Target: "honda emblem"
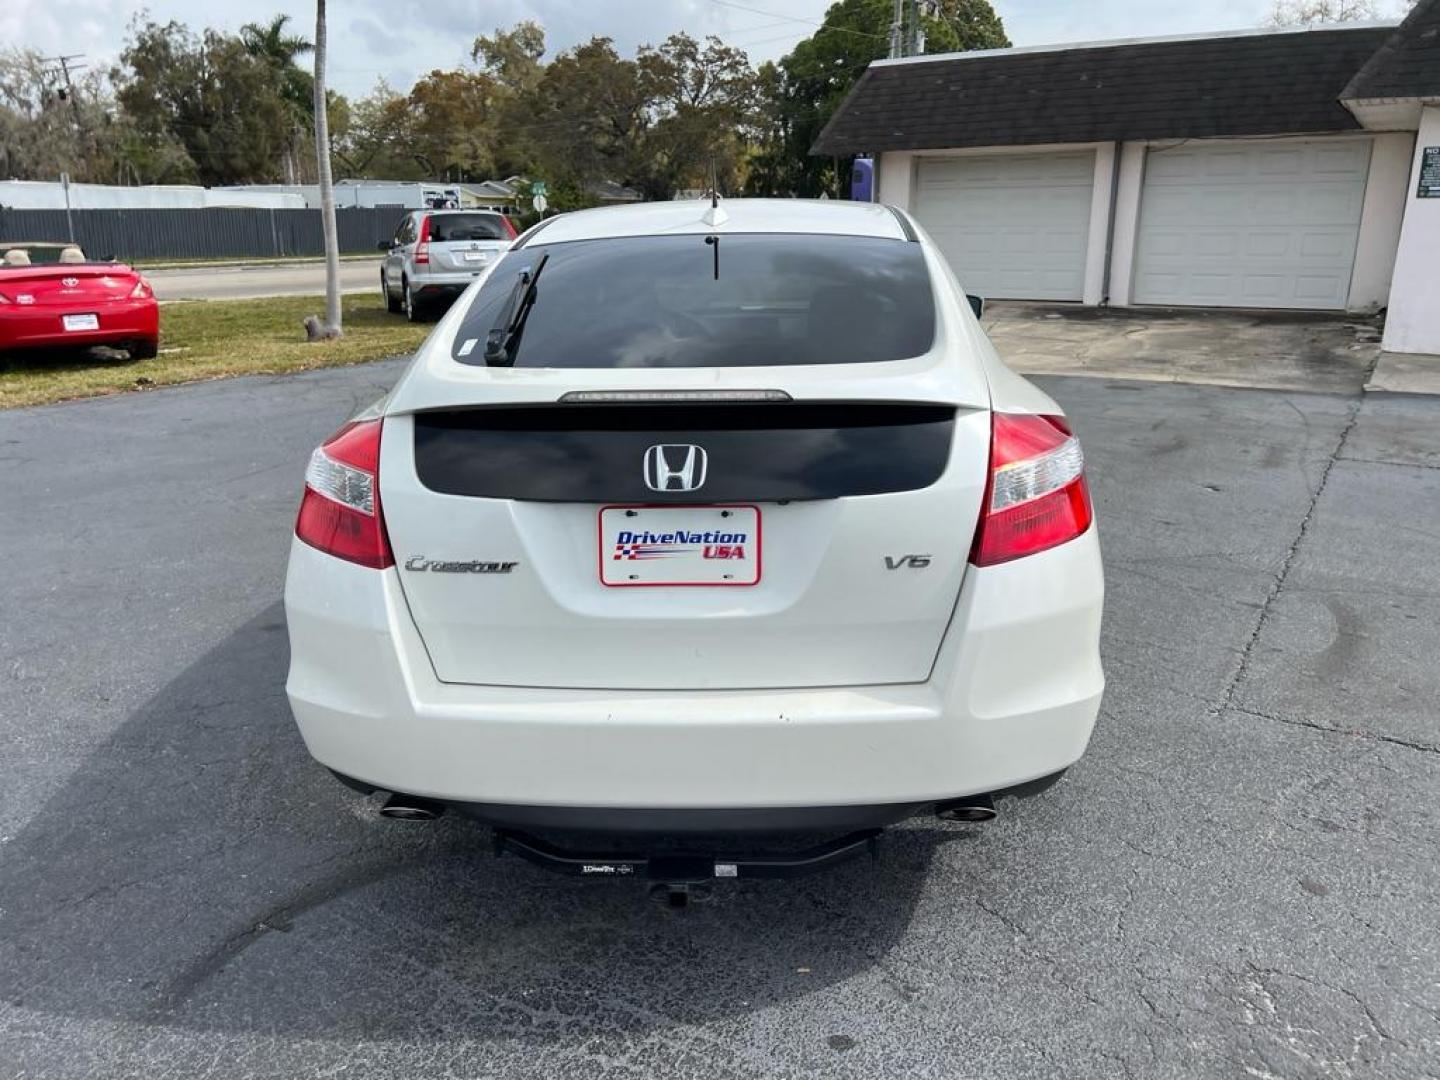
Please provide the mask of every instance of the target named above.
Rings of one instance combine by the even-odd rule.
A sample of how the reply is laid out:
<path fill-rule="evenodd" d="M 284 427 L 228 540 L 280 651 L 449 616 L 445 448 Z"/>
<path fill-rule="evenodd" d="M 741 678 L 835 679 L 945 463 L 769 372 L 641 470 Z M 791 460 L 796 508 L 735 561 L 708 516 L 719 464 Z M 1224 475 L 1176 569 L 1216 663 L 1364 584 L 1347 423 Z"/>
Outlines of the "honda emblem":
<path fill-rule="evenodd" d="M 644 480 L 649 489 L 657 492 L 674 491 L 696 491 L 705 483 L 708 466 L 708 455 L 702 447 L 691 444 L 658 444 L 648 447 L 644 457 Z"/>

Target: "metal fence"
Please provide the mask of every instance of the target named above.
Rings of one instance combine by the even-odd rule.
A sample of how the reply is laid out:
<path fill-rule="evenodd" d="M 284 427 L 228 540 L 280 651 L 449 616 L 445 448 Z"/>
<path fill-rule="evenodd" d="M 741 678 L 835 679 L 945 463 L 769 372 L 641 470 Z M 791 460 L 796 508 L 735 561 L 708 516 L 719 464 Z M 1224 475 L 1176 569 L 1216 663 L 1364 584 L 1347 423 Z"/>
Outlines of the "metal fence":
<path fill-rule="evenodd" d="M 320 212 L 315 209 L 210 208 L 146 209 L 90 209 L 70 211 L 76 241 L 89 256 L 121 259 L 262 257 L 324 254 Z M 339 245 L 341 252 L 375 252 L 379 243 L 390 238 L 405 209 L 395 208 L 336 208 Z M 0 241 L 70 241 L 65 209 L 0 209 Z"/>

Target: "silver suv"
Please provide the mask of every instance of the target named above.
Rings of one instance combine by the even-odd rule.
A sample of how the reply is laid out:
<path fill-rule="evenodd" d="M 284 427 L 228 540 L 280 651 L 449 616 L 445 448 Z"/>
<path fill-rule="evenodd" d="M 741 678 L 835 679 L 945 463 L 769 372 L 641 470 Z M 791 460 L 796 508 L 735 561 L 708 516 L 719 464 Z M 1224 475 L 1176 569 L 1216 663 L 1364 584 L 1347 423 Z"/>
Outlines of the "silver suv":
<path fill-rule="evenodd" d="M 381 285 L 388 312 L 404 312 L 410 321 L 420 321 L 438 301 L 450 302 L 509 247 L 517 232 L 506 216 L 495 211 L 452 211 L 418 210 L 407 213 L 401 220 L 391 241 L 379 245 L 387 253 L 381 268 Z"/>

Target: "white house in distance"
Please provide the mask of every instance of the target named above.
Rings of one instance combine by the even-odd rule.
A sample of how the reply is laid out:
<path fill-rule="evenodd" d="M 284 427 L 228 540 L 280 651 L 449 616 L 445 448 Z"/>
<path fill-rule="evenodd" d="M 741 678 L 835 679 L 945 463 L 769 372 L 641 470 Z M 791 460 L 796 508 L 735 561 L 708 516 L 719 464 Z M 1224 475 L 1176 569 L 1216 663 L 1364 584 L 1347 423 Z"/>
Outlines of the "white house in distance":
<path fill-rule="evenodd" d="M 1275 308 L 1387 313 L 1384 347 L 1389 351 L 1440 354 L 1440 0 L 1422 0 L 1404 22 L 1001 50 L 878 61 L 868 69 L 816 141 L 814 154 L 875 155 L 877 200 L 909 209 L 944 251 L 967 290 L 994 298 L 1059 300 L 1090 304 Z"/>

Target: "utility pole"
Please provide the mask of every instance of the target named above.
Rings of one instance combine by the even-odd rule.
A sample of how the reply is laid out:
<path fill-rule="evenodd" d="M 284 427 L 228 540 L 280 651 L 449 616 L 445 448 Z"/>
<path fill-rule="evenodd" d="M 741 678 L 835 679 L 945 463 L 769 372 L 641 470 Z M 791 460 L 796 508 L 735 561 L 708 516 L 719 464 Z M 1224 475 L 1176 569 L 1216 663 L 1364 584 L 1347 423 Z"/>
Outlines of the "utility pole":
<path fill-rule="evenodd" d="M 926 40 L 922 17 L 933 17 L 939 9 L 936 0 L 894 0 L 892 21 L 889 38 L 890 45 L 889 56 L 893 59 L 920 55 L 924 53 Z"/>
<path fill-rule="evenodd" d="M 70 104 L 75 117 L 77 128 L 82 126 L 81 116 L 75 93 L 72 74 L 84 70 L 88 64 L 74 62 L 85 59 L 86 54 L 68 54 L 41 59 L 40 63 L 45 66 L 58 65 L 61 76 L 65 85 L 63 96 Z"/>
<path fill-rule="evenodd" d="M 75 241 L 70 192 L 70 180 L 68 172 L 61 171 L 60 178 L 64 195 L 68 239 L 70 244 L 74 245 Z"/>

